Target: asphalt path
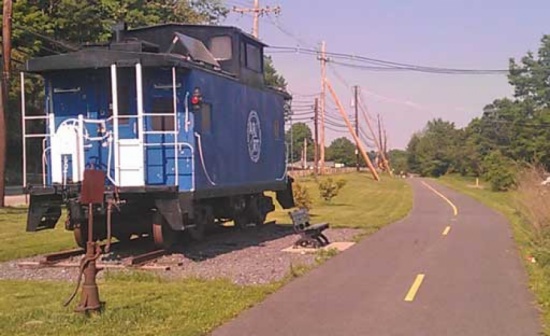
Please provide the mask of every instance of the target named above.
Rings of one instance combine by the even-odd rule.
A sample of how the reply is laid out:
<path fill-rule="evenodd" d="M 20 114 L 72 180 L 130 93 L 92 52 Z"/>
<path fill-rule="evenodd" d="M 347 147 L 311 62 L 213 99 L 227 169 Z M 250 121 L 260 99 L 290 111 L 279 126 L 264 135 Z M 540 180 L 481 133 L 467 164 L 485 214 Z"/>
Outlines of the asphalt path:
<path fill-rule="evenodd" d="M 408 217 L 385 228 L 300 278 L 293 281 L 261 303 L 214 331 L 213 335 L 405 335 L 439 336 L 443 335 L 478 336 L 533 336 L 541 334 L 541 325 L 534 297 L 528 289 L 526 272 L 512 238 L 509 224 L 505 218 L 474 200 L 428 180 L 412 179 L 410 183 L 414 192 L 414 206 Z"/>

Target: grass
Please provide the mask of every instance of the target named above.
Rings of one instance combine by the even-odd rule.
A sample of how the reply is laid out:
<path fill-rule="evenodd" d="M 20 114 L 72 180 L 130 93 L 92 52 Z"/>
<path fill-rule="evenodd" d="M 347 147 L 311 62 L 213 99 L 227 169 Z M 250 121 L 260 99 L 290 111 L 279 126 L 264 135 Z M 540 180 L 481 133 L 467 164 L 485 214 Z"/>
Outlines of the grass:
<path fill-rule="evenodd" d="M 62 307 L 62 300 L 67 297 L 72 289 L 68 283 L 9 281 L 0 281 L 0 335 L 118 335 L 204 335 L 224 322 L 233 318 L 241 311 L 255 304 L 280 287 L 280 283 L 261 286 L 238 286 L 224 280 L 206 281 L 193 279 L 180 281 L 164 281 L 148 273 L 144 275 L 139 273 L 133 274 L 119 273 L 107 277 L 99 283 L 101 296 L 109 300 L 104 312 L 99 316 L 86 317 L 72 312 L 72 308 Z M 71 306 L 78 304 L 78 296 Z"/>
<path fill-rule="evenodd" d="M 470 196 L 488 206 L 502 213 L 510 221 L 514 237 L 529 275 L 529 284 L 531 289 L 535 295 L 542 310 L 543 324 L 545 335 L 550 335 L 550 266 L 545 266 L 538 263 L 527 262 L 528 257 L 532 256 L 537 248 L 534 244 L 532 225 L 526 220 L 526 216 L 522 212 L 522 207 L 518 201 L 516 192 L 495 192 L 485 189 L 473 188 L 474 180 L 455 176 L 448 176 L 439 179 L 439 182 L 458 191 Z"/>
<path fill-rule="evenodd" d="M 364 172 L 332 176 L 333 180 L 344 179 L 347 183 L 330 203 L 321 199 L 316 181 L 313 177 L 302 178 L 297 181 L 304 185 L 312 199 L 312 207 L 309 211 L 313 222 L 329 222 L 334 228 L 352 228 L 363 229 L 366 234 L 375 232 L 385 225 L 392 223 L 406 216 L 412 208 L 412 191 L 409 185 L 400 179 L 383 176 L 381 182 L 374 181 Z M 282 223 L 289 223 L 290 221 L 287 211 L 277 207 L 276 211 L 267 218 Z"/>
<path fill-rule="evenodd" d="M 89 318 L 71 312 L 78 301 L 78 296 L 70 308 L 63 307 L 62 302 L 71 292 L 73 284 L 61 282 L 17 281 L 0 280 L 0 335 L 98 335 L 113 334 L 142 335 L 204 335 L 223 323 L 237 316 L 240 312 L 257 303 L 289 281 L 304 274 L 313 266 L 291 265 L 287 278 L 282 281 L 260 286 L 238 286 L 227 280 L 164 280 L 150 273 L 136 272 L 107 272 L 99 284 L 101 297 L 107 299 L 108 303 L 102 315 Z M 365 174 L 349 174 L 335 177 L 345 179 L 348 183 L 330 203 L 321 200 L 314 180 L 310 178 L 300 179 L 308 188 L 313 200 L 312 216 L 314 222 L 329 221 L 333 227 L 347 227 L 363 229 L 366 234 L 374 232 L 383 226 L 406 216 L 412 206 L 412 193 L 410 187 L 402 180 L 385 177 L 382 182 L 375 182 Z M 40 254 L 74 247 L 72 233 L 66 231 L 59 222 L 57 229 L 34 233 L 24 233 L 26 209 L 0 209 L 0 245 L 0 261 Z M 289 223 L 288 213 L 279 208 L 268 219 Z M 335 255 L 336 251 L 320 251 L 316 256 L 316 264 L 322 263 Z"/>
<path fill-rule="evenodd" d="M 59 222 L 54 230 L 46 230 L 38 232 L 25 232 L 27 208 L 5 208 L 0 210 L 0 243 L 2 247 L 0 249 L 0 262 L 20 258 L 76 247 L 75 246 L 72 232 L 66 231 L 63 224 L 64 215 L 62 215 Z"/>

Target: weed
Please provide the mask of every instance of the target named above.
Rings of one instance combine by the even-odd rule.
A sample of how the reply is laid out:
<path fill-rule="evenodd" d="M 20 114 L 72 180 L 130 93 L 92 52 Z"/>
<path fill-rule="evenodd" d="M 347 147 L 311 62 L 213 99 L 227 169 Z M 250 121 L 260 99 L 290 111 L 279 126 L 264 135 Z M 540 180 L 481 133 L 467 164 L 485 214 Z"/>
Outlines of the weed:
<path fill-rule="evenodd" d="M 296 206 L 300 208 L 309 209 L 307 210 L 311 209 L 312 205 L 312 201 L 307 188 L 306 186 L 300 183 L 295 183 L 293 186 L 293 194 Z"/>
<path fill-rule="evenodd" d="M 319 181 L 318 185 L 319 191 L 321 198 L 328 202 L 330 202 L 333 198 L 337 196 L 341 188 L 346 184 L 345 180 L 341 179 L 336 182 L 331 178 L 329 178 Z"/>
<path fill-rule="evenodd" d="M 319 249 L 316 253 L 316 255 L 315 260 L 317 264 L 321 264 L 325 262 L 339 253 L 338 249 L 332 248 L 328 249 Z"/>

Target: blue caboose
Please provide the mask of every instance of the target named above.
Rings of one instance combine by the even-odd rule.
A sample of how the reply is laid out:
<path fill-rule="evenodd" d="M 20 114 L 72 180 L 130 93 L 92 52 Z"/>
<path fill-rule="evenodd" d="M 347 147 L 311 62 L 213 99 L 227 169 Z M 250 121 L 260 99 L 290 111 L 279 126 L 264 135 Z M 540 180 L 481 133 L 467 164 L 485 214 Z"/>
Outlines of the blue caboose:
<path fill-rule="evenodd" d="M 186 231 L 199 240 L 209 226 L 233 220 L 237 226 L 263 223 L 268 213 L 274 210 L 272 199 L 264 195 L 264 191 L 275 191 L 280 204 L 285 208 L 293 207 L 291 180 L 286 174 L 284 127 L 284 106 L 289 97 L 287 93 L 269 87 L 264 83 L 263 64 L 263 43 L 234 27 L 169 24 L 128 30 L 121 25 L 115 30 L 113 42 L 102 44 L 86 44 L 77 52 L 31 59 L 26 66 L 26 72 L 41 74 L 45 85 L 45 114 L 40 116 L 26 116 L 23 103 L 23 126 L 33 120 L 44 119 L 46 126 L 45 134 L 23 134 L 24 149 L 28 138 L 43 137 L 43 183 L 26 186 L 31 199 L 26 230 L 33 231 L 54 227 L 61 214 L 61 207 L 66 205 L 68 210 L 67 229 L 74 230 L 77 243 L 83 247 L 87 239 L 87 204 L 80 204 L 81 183 L 86 169 L 103 170 L 106 176 L 104 203 L 94 208 L 94 239 L 104 239 L 109 231 L 120 240 L 127 240 L 133 235 L 151 235 L 159 246 L 171 245 L 177 232 Z M 113 205 L 111 228 L 106 224 L 107 203 Z"/>

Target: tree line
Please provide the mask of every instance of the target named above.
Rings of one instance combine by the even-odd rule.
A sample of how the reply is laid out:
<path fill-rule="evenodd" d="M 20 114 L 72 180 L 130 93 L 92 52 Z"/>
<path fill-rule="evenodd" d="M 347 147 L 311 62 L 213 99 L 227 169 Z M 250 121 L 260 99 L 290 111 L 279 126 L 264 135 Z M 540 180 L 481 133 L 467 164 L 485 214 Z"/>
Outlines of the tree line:
<path fill-rule="evenodd" d="M 405 152 L 393 153 L 394 168 L 397 164 L 407 171 L 422 175 L 435 177 L 451 173 L 456 173 L 466 176 L 483 177 L 490 181 L 492 188 L 496 190 L 506 190 L 515 186 L 516 171 L 523 165 L 540 165 L 546 169 L 550 168 L 550 35 L 545 35 L 536 54 L 529 52 L 519 60 L 509 59 L 508 81 L 513 88 L 514 97 L 497 99 L 484 107 L 481 116 L 474 118 L 465 128 L 457 128 L 454 123 L 440 119 L 430 120 L 423 130 L 414 134 L 411 138 Z"/>
<path fill-rule="evenodd" d="M 304 143 L 307 143 L 307 161 L 314 161 L 314 141 L 311 128 L 305 123 L 299 122 L 292 125 L 287 131 L 285 135 L 285 140 L 288 145 L 289 162 L 297 162 L 303 159 Z M 325 148 L 325 160 L 343 164 L 348 167 L 355 167 L 357 162 L 356 149 L 356 145 L 346 137 L 340 137 L 333 140 L 328 147 Z M 377 159 L 378 153 L 373 150 L 367 153 L 373 162 Z M 366 167 L 366 163 L 360 155 L 359 160 L 360 167 Z"/>

